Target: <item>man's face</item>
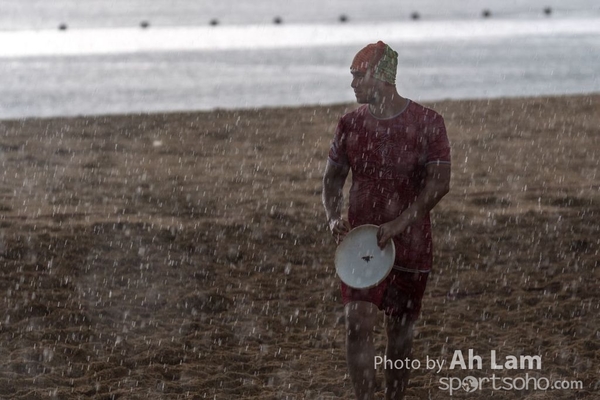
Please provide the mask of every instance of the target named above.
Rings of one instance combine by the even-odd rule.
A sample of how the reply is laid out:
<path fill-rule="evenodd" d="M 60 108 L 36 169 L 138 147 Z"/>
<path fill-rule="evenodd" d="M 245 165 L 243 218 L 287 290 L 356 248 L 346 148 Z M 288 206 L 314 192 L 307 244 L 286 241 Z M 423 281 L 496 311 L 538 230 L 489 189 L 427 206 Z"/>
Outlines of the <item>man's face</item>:
<path fill-rule="evenodd" d="M 358 104 L 370 104 L 376 99 L 379 91 L 380 81 L 374 78 L 369 70 L 366 71 L 352 70 L 351 73 L 353 77 L 351 87 L 353 88 Z"/>

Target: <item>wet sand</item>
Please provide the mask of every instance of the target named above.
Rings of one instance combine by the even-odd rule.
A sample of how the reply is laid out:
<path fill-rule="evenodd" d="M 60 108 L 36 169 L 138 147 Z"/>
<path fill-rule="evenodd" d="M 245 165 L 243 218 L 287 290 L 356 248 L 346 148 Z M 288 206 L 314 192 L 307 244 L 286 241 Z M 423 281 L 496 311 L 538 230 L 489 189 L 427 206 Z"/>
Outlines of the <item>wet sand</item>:
<path fill-rule="evenodd" d="M 323 107 L 0 121 L 0 274 L 0 399 L 351 399 L 352 393 L 345 363 L 342 307 L 333 262 L 334 244 L 326 230 L 321 202 L 321 176 L 337 118 L 355 105 Z M 440 378 L 530 377 L 582 382 L 583 389 L 545 390 L 493 390 L 489 381 L 473 394 L 458 388 L 452 398 L 596 399 L 600 388 L 599 282 L 600 200 L 600 95 L 426 103 L 444 115 L 453 148 L 452 189 L 433 212 L 435 263 L 416 330 L 413 359 L 421 362 L 411 381 L 408 399 L 448 399 Z M 496 364 L 503 364 L 513 356 L 540 356 L 541 369 L 492 369 L 491 350 L 496 351 Z M 468 363 L 469 348 L 482 358 L 482 368 L 448 368 L 458 349 Z M 440 372 L 426 368 L 426 358 L 446 362 Z M 377 356 L 385 354 L 381 325 L 377 329 Z M 383 370 L 377 370 L 381 396 Z"/>

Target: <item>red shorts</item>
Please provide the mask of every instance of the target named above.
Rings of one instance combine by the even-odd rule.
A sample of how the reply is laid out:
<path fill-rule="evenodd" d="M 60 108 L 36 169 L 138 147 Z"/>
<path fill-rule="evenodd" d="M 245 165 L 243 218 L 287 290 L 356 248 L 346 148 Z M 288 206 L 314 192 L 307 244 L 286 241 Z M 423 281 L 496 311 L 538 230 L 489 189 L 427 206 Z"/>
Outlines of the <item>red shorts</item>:
<path fill-rule="evenodd" d="M 385 280 L 376 286 L 368 289 L 356 289 L 348 286 L 342 282 L 341 287 L 343 303 L 345 305 L 352 301 L 366 301 L 374 304 L 388 315 L 396 317 L 403 317 L 412 322 L 416 321 L 419 315 L 428 277 L 428 273 L 416 272 L 408 272 L 396 270 L 392 270 Z"/>

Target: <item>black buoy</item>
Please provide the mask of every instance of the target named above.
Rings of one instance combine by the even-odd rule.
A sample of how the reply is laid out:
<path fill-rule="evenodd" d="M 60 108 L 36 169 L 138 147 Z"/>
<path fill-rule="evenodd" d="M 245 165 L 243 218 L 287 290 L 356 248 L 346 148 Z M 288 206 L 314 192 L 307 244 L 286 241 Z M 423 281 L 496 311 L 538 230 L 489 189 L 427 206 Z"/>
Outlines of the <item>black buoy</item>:
<path fill-rule="evenodd" d="M 68 26 L 67 28 L 67 24 L 63 23 L 61 23 L 58 28 L 58 29 L 62 31 L 67 30 Z"/>
<path fill-rule="evenodd" d="M 489 18 L 491 15 L 491 11 L 487 9 L 485 9 L 484 11 L 483 9 L 482 16 L 485 18 Z"/>
<path fill-rule="evenodd" d="M 213 26 L 217 26 L 219 23 L 220 22 L 216 19 L 212 19 L 210 22 L 210 25 Z"/>
<path fill-rule="evenodd" d="M 273 21 L 276 24 L 281 24 L 283 21 L 281 17 L 277 16 L 276 16 Z"/>
<path fill-rule="evenodd" d="M 411 15 L 411 19 L 416 20 L 420 19 L 420 14 L 417 12 L 413 12 Z"/>
<path fill-rule="evenodd" d="M 339 21 L 343 23 L 344 23 L 348 21 L 348 17 L 344 14 L 342 14 L 341 16 L 340 14 Z"/>
<path fill-rule="evenodd" d="M 144 20 L 140 22 L 140 27 L 144 29 L 149 27 L 150 26 L 149 22 Z"/>
<path fill-rule="evenodd" d="M 546 7 L 545 9 L 544 7 L 544 11 L 545 15 L 549 16 L 550 14 L 551 16 L 552 10 L 550 7 Z"/>

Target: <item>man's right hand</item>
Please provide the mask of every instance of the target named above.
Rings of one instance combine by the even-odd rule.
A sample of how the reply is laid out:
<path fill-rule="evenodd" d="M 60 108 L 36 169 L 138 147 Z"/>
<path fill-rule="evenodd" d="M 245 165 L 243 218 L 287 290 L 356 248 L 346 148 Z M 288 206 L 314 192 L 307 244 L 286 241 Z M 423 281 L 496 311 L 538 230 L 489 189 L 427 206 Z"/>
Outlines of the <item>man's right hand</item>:
<path fill-rule="evenodd" d="M 342 241 L 351 228 L 348 221 L 341 218 L 334 218 L 329 221 L 329 227 L 336 242 L 337 245 Z"/>

